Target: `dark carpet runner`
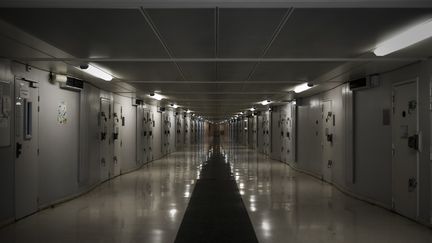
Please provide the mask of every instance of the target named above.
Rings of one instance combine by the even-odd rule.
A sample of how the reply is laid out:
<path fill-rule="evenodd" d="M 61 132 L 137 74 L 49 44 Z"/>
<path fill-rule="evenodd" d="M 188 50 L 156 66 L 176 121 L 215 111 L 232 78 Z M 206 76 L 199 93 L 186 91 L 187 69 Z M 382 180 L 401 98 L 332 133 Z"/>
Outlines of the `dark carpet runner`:
<path fill-rule="evenodd" d="M 219 150 L 219 146 L 215 146 L 213 153 L 208 161 L 203 164 L 200 179 L 197 181 L 189 203 L 175 241 L 177 243 L 193 243 L 198 242 L 207 243 L 211 243 L 215 242 L 220 243 L 253 243 L 258 242 L 254 230 L 243 202 L 234 178 L 231 174 L 230 165 L 225 163 L 225 159 Z"/>

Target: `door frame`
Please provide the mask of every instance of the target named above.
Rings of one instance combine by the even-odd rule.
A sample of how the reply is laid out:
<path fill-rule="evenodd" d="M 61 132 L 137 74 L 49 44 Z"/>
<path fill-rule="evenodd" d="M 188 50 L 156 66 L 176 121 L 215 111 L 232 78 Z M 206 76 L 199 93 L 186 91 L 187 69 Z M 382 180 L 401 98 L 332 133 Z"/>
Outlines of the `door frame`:
<path fill-rule="evenodd" d="M 416 218 L 419 217 L 420 200 L 419 193 L 421 185 L 419 178 L 420 172 L 419 173 L 420 163 L 420 154 L 422 150 L 422 136 L 420 131 L 419 120 L 420 122 L 419 115 L 419 77 L 414 78 L 403 81 L 396 82 L 392 84 L 392 110 L 394 107 L 394 99 L 393 101 L 394 93 L 394 87 L 401 86 L 412 83 L 415 83 L 416 87 L 416 100 L 417 104 L 416 115 L 416 133 L 419 137 L 418 146 L 419 148 L 416 154 L 416 179 L 417 184 L 416 189 Z M 394 157 L 392 154 L 392 165 L 391 180 L 392 204 L 393 202 L 393 181 L 394 183 L 393 172 Z M 392 146 L 392 150 L 394 149 L 393 136 L 393 120 L 392 122 L 392 140 L 391 142 Z M 394 117 L 393 111 L 391 112 L 393 119 Z M 394 209 L 393 204 L 392 207 Z"/>

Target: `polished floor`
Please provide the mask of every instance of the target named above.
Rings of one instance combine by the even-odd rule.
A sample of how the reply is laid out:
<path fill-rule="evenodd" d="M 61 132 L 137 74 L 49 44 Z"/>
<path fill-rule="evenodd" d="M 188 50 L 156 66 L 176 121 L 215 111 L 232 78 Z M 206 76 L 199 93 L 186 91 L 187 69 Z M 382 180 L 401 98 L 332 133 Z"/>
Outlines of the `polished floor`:
<path fill-rule="evenodd" d="M 174 242 L 184 220 L 193 221 L 194 214 L 187 214 L 188 205 L 198 181 L 203 179 L 205 164 L 212 157 L 208 147 L 202 146 L 175 153 L 147 165 L 137 171 L 116 178 L 103 184 L 87 194 L 51 209 L 47 209 L 0 230 L 0 242 L 152 242 Z M 231 175 L 238 188 L 228 187 L 229 193 L 236 193 L 240 195 L 257 239 L 261 242 L 370 242 L 432 242 L 432 230 L 381 208 L 368 204 L 345 195 L 329 185 L 312 177 L 295 171 L 283 163 L 271 160 L 255 151 L 237 146 L 224 145 L 221 150 L 226 163 L 230 165 Z M 186 227 L 186 234 L 196 234 L 197 230 Z M 209 238 L 199 242 L 214 242 Z M 237 206 L 239 201 L 235 200 Z"/>

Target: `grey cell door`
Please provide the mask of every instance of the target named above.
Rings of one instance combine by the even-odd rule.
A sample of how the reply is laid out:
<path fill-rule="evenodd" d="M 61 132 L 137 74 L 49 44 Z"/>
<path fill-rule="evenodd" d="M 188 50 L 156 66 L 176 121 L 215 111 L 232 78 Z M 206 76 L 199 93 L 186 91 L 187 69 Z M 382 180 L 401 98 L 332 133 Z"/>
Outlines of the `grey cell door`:
<path fill-rule="evenodd" d="M 282 162 L 287 162 L 287 152 L 286 154 L 287 148 L 287 140 L 286 136 L 287 128 L 287 115 L 285 112 L 281 112 L 281 120 L 279 136 L 280 136 L 280 157 Z"/>
<path fill-rule="evenodd" d="M 143 132 L 142 130 L 143 136 L 143 162 L 145 163 L 150 161 L 149 154 L 149 115 L 149 111 L 148 110 L 144 110 L 144 112 L 142 122 L 142 126 Z"/>
<path fill-rule="evenodd" d="M 99 125 L 100 133 L 100 177 L 101 181 L 104 181 L 110 178 L 110 166 L 112 163 L 112 122 L 111 105 L 110 100 L 105 98 L 101 98 L 100 103 L 100 121 Z"/>
<path fill-rule="evenodd" d="M 15 82 L 15 145 L 16 152 L 15 161 L 15 215 L 16 219 L 21 218 L 37 211 L 38 207 L 38 126 L 39 119 L 38 114 L 38 101 L 39 91 L 37 87 L 29 82 L 17 79 Z"/>
<path fill-rule="evenodd" d="M 332 101 L 323 101 L 321 105 L 322 117 L 322 133 L 321 131 L 322 137 L 321 143 L 322 149 L 322 175 L 324 180 L 328 182 L 332 181 L 333 154 L 333 141 L 334 137 L 333 130 L 333 118 L 334 120 L 332 109 Z"/>
<path fill-rule="evenodd" d="M 122 121 L 123 117 L 122 110 L 122 106 L 118 103 L 115 102 L 113 106 L 113 122 L 112 139 L 114 148 L 113 151 L 112 163 L 110 165 L 110 176 L 113 177 L 117 176 L 121 173 L 122 153 L 122 140 L 123 136 L 121 126 L 122 128 Z"/>
<path fill-rule="evenodd" d="M 412 81 L 393 85 L 393 103 L 392 136 L 393 152 L 392 175 L 392 193 L 394 210 L 402 214 L 412 218 L 417 218 L 417 208 L 418 192 L 417 188 L 418 168 L 418 160 L 420 145 L 418 126 L 418 114 L 417 81 Z"/>

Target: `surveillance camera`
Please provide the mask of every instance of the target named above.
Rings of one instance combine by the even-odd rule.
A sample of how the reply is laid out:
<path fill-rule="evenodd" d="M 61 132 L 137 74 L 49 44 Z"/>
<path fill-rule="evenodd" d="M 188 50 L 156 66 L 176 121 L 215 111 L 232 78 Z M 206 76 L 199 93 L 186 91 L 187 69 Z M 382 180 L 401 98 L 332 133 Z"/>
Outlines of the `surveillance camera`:
<path fill-rule="evenodd" d="M 87 64 L 81 64 L 80 67 L 80 69 L 86 69 L 90 66 Z"/>
<path fill-rule="evenodd" d="M 151 95 L 149 96 L 154 96 L 156 94 L 153 92 L 149 94 Z"/>
<path fill-rule="evenodd" d="M 309 87 L 313 87 L 315 85 L 311 82 L 308 82 L 307 85 Z"/>

